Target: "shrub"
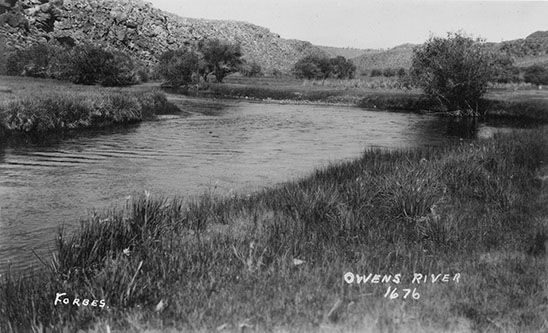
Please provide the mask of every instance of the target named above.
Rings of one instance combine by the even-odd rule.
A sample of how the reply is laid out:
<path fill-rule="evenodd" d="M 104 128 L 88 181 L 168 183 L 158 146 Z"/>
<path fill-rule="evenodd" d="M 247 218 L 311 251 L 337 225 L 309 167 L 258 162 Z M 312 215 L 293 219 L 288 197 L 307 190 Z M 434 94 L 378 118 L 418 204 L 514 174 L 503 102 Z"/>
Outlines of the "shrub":
<path fill-rule="evenodd" d="M 524 78 L 525 82 L 531 83 L 537 85 L 539 85 L 548 84 L 548 70 L 547 68 L 540 65 L 534 65 L 525 69 Z"/>
<path fill-rule="evenodd" d="M 138 83 L 136 72 L 136 65 L 133 59 L 129 55 L 117 50 L 110 51 L 98 46 L 86 44 L 72 48 L 67 54 L 66 59 L 68 70 L 62 75 L 73 83 L 91 85 L 99 83 L 104 86 L 125 86 Z"/>
<path fill-rule="evenodd" d="M 351 61 L 341 56 L 336 57 L 330 60 L 331 66 L 331 73 L 333 77 L 340 79 L 350 79 L 354 78 L 356 67 Z"/>
<path fill-rule="evenodd" d="M 372 69 L 370 75 L 371 77 L 375 77 L 382 76 L 382 71 L 379 69 Z"/>
<path fill-rule="evenodd" d="M 414 49 L 412 63 L 411 74 L 416 85 L 421 88 L 427 97 L 437 102 L 446 110 L 465 110 L 470 112 L 479 113 L 478 107 L 480 99 L 487 89 L 488 82 L 492 80 L 495 74 L 493 63 L 495 58 L 494 54 L 487 49 L 482 40 L 466 37 L 459 33 L 449 33 L 447 38 L 431 37 L 426 43 Z"/>
<path fill-rule="evenodd" d="M 62 53 L 65 52 L 64 48 L 50 44 L 44 43 L 39 43 L 20 50 L 14 50 L 6 53 L 5 60 L 5 70 L 7 75 L 18 76 L 26 76 L 44 78 L 55 78 L 61 69 L 59 58 Z"/>
<path fill-rule="evenodd" d="M 329 58 L 322 56 L 314 55 L 310 55 L 301 59 L 294 65 L 293 72 L 296 77 L 302 79 L 320 79 L 324 80 L 331 74 L 332 70 L 332 65 Z"/>
<path fill-rule="evenodd" d="M 175 87 L 192 83 L 196 77 L 192 75 L 199 72 L 200 60 L 199 55 L 193 50 L 186 48 L 181 48 L 181 49 L 165 51 L 159 58 L 159 63 L 156 70 L 159 75 L 170 85 Z"/>
<path fill-rule="evenodd" d="M 384 75 L 382 76 L 388 77 L 392 77 L 396 75 L 396 70 L 392 68 L 385 68 L 382 73 Z"/>
<path fill-rule="evenodd" d="M 494 75 L 493 82 L 498 83 L 503 83 L 520 82 L 520 70 L 514 64 L 512 58 L 507 55 L 502 55 L 494 60 L 495 73 Z"/>
<path fill-rule="evenodd" d="M 225 77 L 229 74 L 237 71 L 242 62 L 241 58 L 242 54 L 241 49 L 239 44 L 232 43 L 218 39 L 213 39 L 209 40 L 203 40 L 198 43 L 198 51 L 203 55 L 203 62 L 200 67 L 200 71 L 205 80 L 209 74 L 213 73 L 217 81 L 221 83 Z"/>
<path fill-rule="evenodd" d="M 247 77 L 254 77 L 261 76 L 263 75 L 262 68 L 259 64 L 254 61 L 250 62 L 242 61 L 242 64 L 240 65 L 239 72 L 243 75 Z"/>

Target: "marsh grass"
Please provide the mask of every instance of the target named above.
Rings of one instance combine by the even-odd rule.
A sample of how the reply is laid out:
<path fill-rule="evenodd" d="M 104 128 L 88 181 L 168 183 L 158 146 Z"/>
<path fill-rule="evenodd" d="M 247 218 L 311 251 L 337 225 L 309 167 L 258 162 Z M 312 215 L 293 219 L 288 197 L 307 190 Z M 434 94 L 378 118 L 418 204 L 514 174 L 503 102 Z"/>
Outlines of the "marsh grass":
<path fill-rule="evenodd" d="M 258 330 L 316 331 L 322 329 L 389 331 L 413 330 L 434 332 L 454 330 L 543 331 L 546 327 L 546 256 L 541 247 L 548 230 L 548 210 L 542 198 L 547 188 L 536 179 L 537 168 L 546 163 L 548 144 L 546 131 L 533 130 L 513 133 L 477 143 L 389 152 L 371 149 L 358 159 L 317 170 L 308 177 L 248 195 L 218 196 L 211 192 L 200 197 L 167 199 L 146 194 L 128 200 L 126 206 L 94 214 L 74 234 L 60 233 L 53 259 L 42 271 L 24 278 L 8 273 L 0 285 L 0 330 L 10 332 L 31 327 L 145 330 L 171 328 L 179 330 L 210 331 L 222 327 L 230 331 L 240 331 L 243 324 Z M 421 296 L 418 301 L 384 298 L 388 284 L 346 284 L 342 276 L 347 272 L 362 274 L 401 274 L 405 277 L 401 288 L 416 287 Z M 414 273 L 461 273 L 461 283 L 411 285 L 409 277 Z M 56 293 L 63 292 L 72 297 L 103 299 L 109 304 L 104 309 L 53 304 Z M 538 242 L 540 248 L 530 250 Z"/>
<path fill-rule="evenodd" d="M 87 128 L 96 128 L 119 124 L 126 124 L 154 118 L 156 114 L 171 113 L 180 110 L 168 101 L 164 93 L 157 90 L 120 89 L 95 87 L 79 87 L 75 85 L 57 81 L 25 78 L 6 78 L 7 86 L 5 91 L 0 92 L 0 134 L 8 135 L 27 134 L 42 134 L 47 132 Z"/>

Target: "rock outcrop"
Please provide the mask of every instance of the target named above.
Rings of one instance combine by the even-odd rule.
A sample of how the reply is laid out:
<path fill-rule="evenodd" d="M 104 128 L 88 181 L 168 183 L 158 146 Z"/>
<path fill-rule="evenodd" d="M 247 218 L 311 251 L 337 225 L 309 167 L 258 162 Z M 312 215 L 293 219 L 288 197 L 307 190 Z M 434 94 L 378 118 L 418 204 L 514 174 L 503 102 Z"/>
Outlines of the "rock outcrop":
<path fill-rule="evenodd" d="M 284 39 L 265 28 L 242 22 L 185 18 L 156 9 L 149 3 L 137 0 L 0 0 L 0 34 L 4 35 L 8 48 L 20 48 L 39 41 L 50 41 L 54 40 L 71 45 L 88 41 L 106 44 L 128 52 L 148 64 L 155 64 L 157 56 L 169 49 L 175 49 L 204 38 L 220 38 L 240 43 L 245 59 L 256 62 L 267 70 L 289 71 L 296 61 L 310 53 L 323 53 L 323 51 L 308 42 Z"/>

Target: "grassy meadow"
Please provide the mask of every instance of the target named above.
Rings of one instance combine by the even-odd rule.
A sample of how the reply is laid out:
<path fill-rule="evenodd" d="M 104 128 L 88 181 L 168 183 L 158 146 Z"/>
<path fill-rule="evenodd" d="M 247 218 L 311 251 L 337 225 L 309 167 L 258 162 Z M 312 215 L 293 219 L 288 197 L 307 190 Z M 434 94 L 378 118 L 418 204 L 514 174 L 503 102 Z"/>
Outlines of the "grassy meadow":
<path fill-rule="evenodd" d="M 547 176 L 548 132 L 540 129 L 495 136 L 492 140 L 441 147 L 394 151 L 367 150 L 359 159 L 318 169 L 307 177 L 248 195 L 216 196 L 214 192 L 191 198 L 160 198 L 148 193 L 127 200 L 126 205 L 91 215 L 74 235 L 60 231 L 52 258 L 43 258 L 44 267 L 27 277 L 5 274 L 0 285 L 0 332 L 51 329 L 87 329 L 92 332 L 175 331 L 277 331 L 444 332 L 453 331 L 542 332 L 548 329 L 546 242 L 548 238 Z M 415 273 L 425 275 L 428 282 L 413 281 Z"/>
<path fill-rule="evenodd" d="M 38 79 L 2 76 L 0 83 L 0 135 L 35 134 L 41 134 L 53 131 L 102 127 L 118 124 L 134 123 L 147 119 L 152 119 L 156 114 L 181 111 L 175 106 L 170 103 L 163 92 L 146 86 L 126 88 L 105 88 L 93 86 L 83 86 L 55 80 Z"/>

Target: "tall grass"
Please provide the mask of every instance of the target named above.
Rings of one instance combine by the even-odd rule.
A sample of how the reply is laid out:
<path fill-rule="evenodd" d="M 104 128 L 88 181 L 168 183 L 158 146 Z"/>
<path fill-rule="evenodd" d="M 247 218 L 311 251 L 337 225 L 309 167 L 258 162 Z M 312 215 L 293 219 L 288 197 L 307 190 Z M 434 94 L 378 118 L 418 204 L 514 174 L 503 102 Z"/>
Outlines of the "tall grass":
<path fill-rule="evenodd" d="M 546 328 L 545 285 L 542 278 L 546 273 L 544 240 L 548 231 L 548 210 L 545 205 L 546 185 L 541 186 L 536 174 L 539 167 L 546 164 L 548 145 L 546 130 L 519 132 L 478 143 L 390 152 L 371 150 L 358 159 L 317 170 L 308 177 L 249 195 L 221 197 L 210 194 L 188 200 L 157 198 L 147 193 L 128 201 L 126 206 L 90 216 L 75 234 L 60 233 L 53 259 L 44 272 L 28 277 L 6 274 L 0 287 L 0 330 L 6 331 L 36 327 L 67 328 L 122 328 L 133 330 L 172 327 L 185 330 L 213 330 L 222 327 L 235 331 L 247 324 L 257 330 L 316 331 L 329 325 L 339 325 L 346 330 L 419 331 L 443 331 L 453 329 L 519 331 L 541 331 Z M 416 287 L 421 296 L 418 301 L 384 298 L 388 284 L 347 285 L 342 277 L 346 272 L 382 274 L 401 274 L 405 277 L 401 288 Z M 409 277 L 415 273 L 462 274 L 461 283 L 411 285 Z M 109 307 L 98 308 L 53 304 L 56 293 L 65 293 L 71 298 L 104 299 Z"/>
<path fill-rule="evenodd" d="M 93 90 L 89 91 L 69 91 L 62 92 L 52 92 L 28 94 L 22 95 L 15 99 L 0 103 L 0 132 L 7 134 L 25 133 L 30 134 L 42 133 L 54 130 L 61 130 L 85 128 L 102 127 L 109 125 L 131 123 L 153 118 L 157 114 L 166 112 L 175 108 L 172 104 L 168 102 L 165 94 L 158 91 L 140 92 L 108 91 Z"/>

